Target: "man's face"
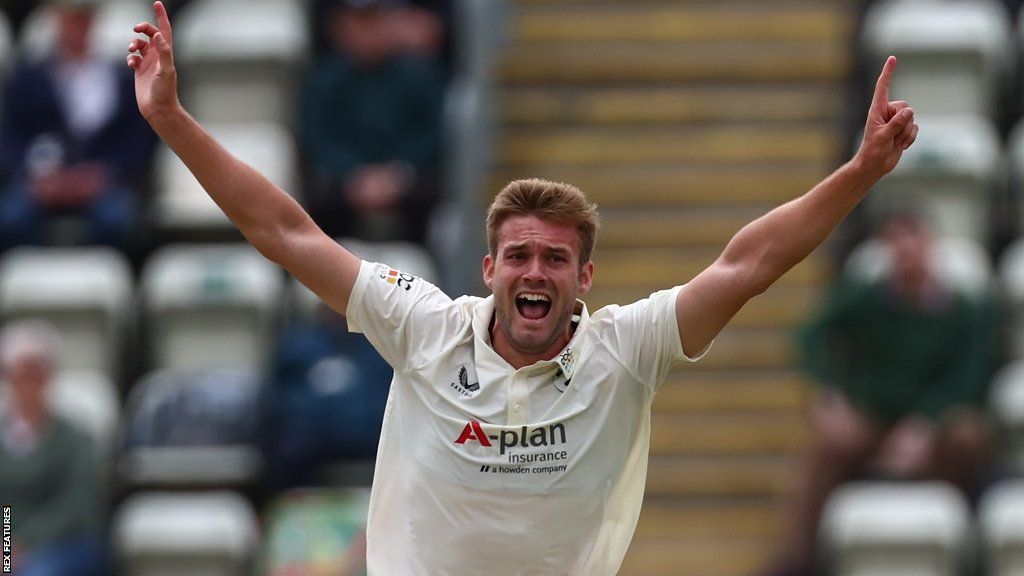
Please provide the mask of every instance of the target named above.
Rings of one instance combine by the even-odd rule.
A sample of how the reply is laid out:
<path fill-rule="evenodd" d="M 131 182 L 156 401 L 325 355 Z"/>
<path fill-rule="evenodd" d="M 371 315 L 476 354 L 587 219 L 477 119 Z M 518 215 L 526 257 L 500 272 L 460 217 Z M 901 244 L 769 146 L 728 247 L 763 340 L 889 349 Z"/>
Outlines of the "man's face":
<path fill-rule="evenodd" d="M 590 261 L 582 265 L 579 261 L 580 243 L 575 226 L 546 221 L 531 215 L 509 217 L 499 227 L 496 254 L 486 256 L 483 263 L 484 281 L 494 294 L 496 319 L 494 339 L 496 348 L 503 342 L 521 357 L 536 360 L 551 358 L 567 344 L 570 336 L 571 319 L 576 299 L 590 289 L 593 276 L 593 265 Z"/>

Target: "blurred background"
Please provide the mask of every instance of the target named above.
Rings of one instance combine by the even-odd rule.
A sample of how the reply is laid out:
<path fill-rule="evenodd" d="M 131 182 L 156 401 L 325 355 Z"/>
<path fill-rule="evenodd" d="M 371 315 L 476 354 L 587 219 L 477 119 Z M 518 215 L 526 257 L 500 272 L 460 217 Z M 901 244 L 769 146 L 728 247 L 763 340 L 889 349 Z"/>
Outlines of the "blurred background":
<path fill-rule="evenodd" d="M 622 574 L 716 576 L 756 574 L 1024 575 L 1024 357 L 1024 246 L 1021 242 L 1024 147 L 1020 8 L 1015 0 L 645 0 L 165 0 L 171 12 L 182 101 L 222 143 L 298 199 L 325 230 L 359 255 L 423 276 L 453 294 L 482 294 L 483 209 L 507 181 L 534 176 L 575 183 L 599 204 L 603 218 L 589 307 L 630 302 L 692 277 L 711 262 L 741 225 L 809 189 L 855 152 L 876 76 L 888 53 L 900 58 L 891 98 L 911 101 L 921 130 L 916 144 L 831 240 L 738 314 L 703 361 L 675 369 L 655 399 L 646 503 Z M 0 0 L 0 505 L 14 506 L 15 574 L 230 575 L 361 574 L 361 537 L 390 370 L 367 344 L 296 282 L 252 250 L 138 115 L 124 55 L 134 23 L 152 18 L 149 0 Z"/>

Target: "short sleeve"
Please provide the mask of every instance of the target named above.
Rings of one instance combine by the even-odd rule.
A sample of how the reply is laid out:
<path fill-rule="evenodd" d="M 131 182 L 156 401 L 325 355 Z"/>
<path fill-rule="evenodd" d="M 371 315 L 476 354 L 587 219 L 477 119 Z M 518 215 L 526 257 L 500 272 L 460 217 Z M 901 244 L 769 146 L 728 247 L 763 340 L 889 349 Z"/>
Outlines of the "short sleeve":
<path fill-rule="evenodd" d="M 387 362 L 396 370 L 419 366 L 434 358 L 463 332 L 468 322 L 456 304 L 436 286 L 424 280 L 382 264 L 363 261 L 349 301 L 346 315 L 350 332 L 362 333 Z"/>
<path fill-rule="evenodd" d="M 653 293 L 649 297 L 628 305 L 611 309 L 613 335 L 610 341 L 621 362 L 642 381 L 654 390 L 660 387 L 672 366 L 681 360 L 696 361 L 706 355 L 707 349 L 692 358 L 686 356 L 682 347 L 676 313 L 676 302 L 679 291 L 686 289 L 684 285 Z"/>

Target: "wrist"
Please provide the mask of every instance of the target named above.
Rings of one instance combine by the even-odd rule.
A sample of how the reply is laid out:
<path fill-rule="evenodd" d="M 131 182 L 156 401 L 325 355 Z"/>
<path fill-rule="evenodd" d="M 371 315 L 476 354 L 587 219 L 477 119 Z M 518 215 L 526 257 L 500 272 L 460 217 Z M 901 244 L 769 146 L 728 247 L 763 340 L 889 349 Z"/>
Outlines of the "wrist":
<path fill-rule="evenodd" d="M 185 123 L 189 117 L 187 112 L 178 101 L 171 105 L 155 107 L 143 116 L 147 122 L 148 122 L 155 132 L 163 138 L 169 132 Z"/>
<path fill-rule="evenodd" d="M 850 180 L 855 183 L 855 188 L 861 191 L 865 194 L 884 176 L 884 172 L 873 168 L 871 163 L 865 161 L 859 151 L 847 163 L 840 167 L 839 171 L 847 175 Z"/>

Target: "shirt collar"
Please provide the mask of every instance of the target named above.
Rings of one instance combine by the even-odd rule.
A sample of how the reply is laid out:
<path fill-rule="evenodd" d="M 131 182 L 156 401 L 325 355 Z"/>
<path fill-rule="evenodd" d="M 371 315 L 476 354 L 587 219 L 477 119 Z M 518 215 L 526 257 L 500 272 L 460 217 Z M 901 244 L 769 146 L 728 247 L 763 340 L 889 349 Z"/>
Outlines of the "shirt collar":
<path fill-rule="evenodd" d="M 568 344 L 550 360 L 543 360 L 522 369 L 528 370 L 534 367 L 556 365 L 562 372 L 566 380 L 571 380 L 590 319 L 586 304 L 582 300 L 576 299 L 573 320 L 576 324 L 576 328 Z M 474 337 L 478 345 L 478 355 L 486 350 L 486 354 L 500 360 L 503 364 L 509 365 L 494 349 L 491 342 L 489 330 L 490 324 L 494 314 L 494 298 L 493 294 L 478 303 L 474 310 L 472 325 Z"/>

